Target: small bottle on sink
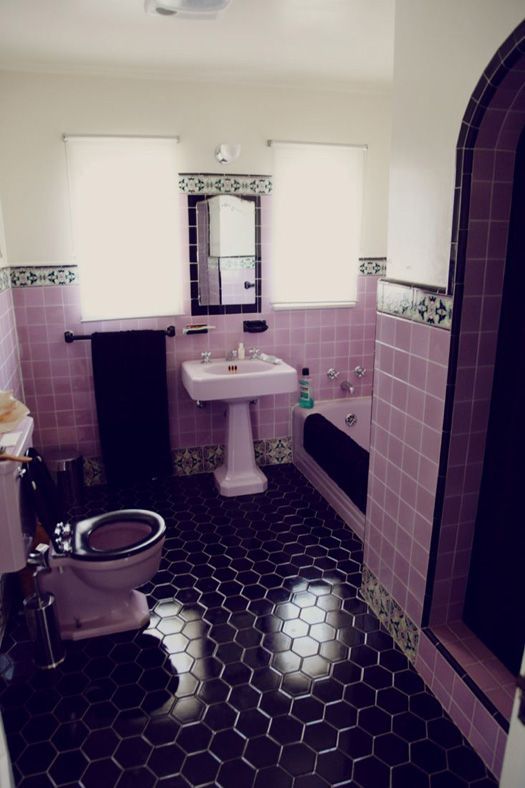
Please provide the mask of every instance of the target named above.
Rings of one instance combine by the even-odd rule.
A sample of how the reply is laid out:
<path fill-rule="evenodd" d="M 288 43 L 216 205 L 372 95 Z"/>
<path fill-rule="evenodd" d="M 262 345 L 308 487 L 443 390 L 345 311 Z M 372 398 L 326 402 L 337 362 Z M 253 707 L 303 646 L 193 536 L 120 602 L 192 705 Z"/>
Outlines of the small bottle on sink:
<path fill-rule="evenodd" d="M 245 347 L 243 342 L 241 340 L 238 345 L 238 359 L 240 360 L 244 360 L 245 358 Z"/>

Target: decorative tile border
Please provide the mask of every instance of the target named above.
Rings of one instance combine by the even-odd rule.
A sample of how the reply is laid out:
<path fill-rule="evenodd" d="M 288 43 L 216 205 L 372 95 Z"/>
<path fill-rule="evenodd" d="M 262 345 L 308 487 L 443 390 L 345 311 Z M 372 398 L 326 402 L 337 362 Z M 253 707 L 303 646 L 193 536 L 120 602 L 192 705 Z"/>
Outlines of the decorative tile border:
<path fill-rule="evenodd" d="M 59 286 L 75 285 L 79 284 L 79 273 L 78 266 L 73 264 L 69 265 L 45 266 L 7 266 L 0 269 L 0 293 L 10 288 L 61 285 Z M 370 276 L 384 276 L 386 269 L 386 258 L 359 258 L 359 274 Z M 226 268 L 243 268 L 252 269 L 254 265 L 254 258 L 248 257 L 244 258 L 223 258 Z M 259 194 L 264 192 L 258 191 L 248 193 Z"/>
<path fill-rule="evenodd" d="M 12 266 L 9 268 L 10 276 L 10 287 L 20 287 L 62 285 L 62 286 L 78 284 L 79 280 L 78 266 L 74 265 L 61 265 L 59 266 Z"/>
<path fill-rule="evenodd" d="M 434 326 L 447 330 L 451 329 L 453 296 L 429 291 L 416 286 L 381 280 L 378 286 L 378 298 L 377 307 L 378 311 L 397 316 L 416 322 Z"/>
<path fill-rule="evenodd" d="M 90 458 L 84 458 L 83 470 L 84 474 L 84 484 L 87 486 L 94 486 L 106 484 L 105 472 L 102 459 L 97 457 L 92 457 Z"/>
<path fill-rule="evenodd" d="M 196 447 L 192 448 L 177 449 L 173 454 L 173 465 L 174 475 L 179 476 L 185 476 L 192 475 L 204 472 L 204 465 L 203 452 L 206 447 Z M 210 471 L 214 468 L 210 467 Z M 212 466 L 211 461 L 210 466 Z"/>
<path fill-rule="evenodd" d="M 224 462 L 224 446 L 220 445 L 210 445 L 202 447 L 202 454 L 203 472 L 210 472 L 214 470 Z"/>
<path fill-rule="evenodd" d="M 259 464 L 268 465 L 292 463 L 292 438 L 276 438 L 265 441 L 265 447 L 266 451 L 265 456 L 265 461 Z"/>
<path fill-rule="evenodd" d="M 359 272 L 361 275 L 372 276 L 386 276 L 386 257 L 359 257 Z"/>
<path fill-rule="evenodd" d="M 207 446 L 176 449 L 172 452 L 173 462 L 173 472 L 175 476 L 186 476 L 212 472 L 224 462 L 224 445 L 208 445 Z M 254 448 L 256 461 L 259 466 L 292 463 L 292 440 L 290 436 L 272 439 L 254 441 Z M 98 457 L 93 457 L 84 459 L 84 482 L 86 486 L 93 486 L 105 484 L 106 480 L 102 458 Z"/>
<path fill-rule="evenodd" d="M 256 260 L 255 256 L 239 257 L 230 257 L 215 257 L 209 258 L 209 261 L 217 261 L 217 266 L 220 266 L 221 271 L 231 270 L 229 271 L 240 270 L 255 270 Z"/>
<path fill-rule="evenodd" d="M 429 325 L 433 325 L 447 330 L 451 330 L 453 297 L 449 295 L 433 294 L 414 287 L 413 293 L 414 297 L 413 306 L 414 314 L 412 318 L 415 322 L 422 322 Z"/>
<path fill-rule="evenodd" d="M 188 194 L 212 194 L 235 193 L 252 195 L 271 194 L 272 190 L 272 177 L 265 175 L 237 175 L 227 176 L 205 173 L 182 173 L 179 178 L 179 191 Z"/>
<path fill-rule="evenodd" d="M 413 663 L 416 657 L 419 639 L 419 630 L 416 626 L 367 567 L 363 564 L 362 575 L 362 582 L 360 592 L 363 599 L 370 607 L 408 659 Z"/>

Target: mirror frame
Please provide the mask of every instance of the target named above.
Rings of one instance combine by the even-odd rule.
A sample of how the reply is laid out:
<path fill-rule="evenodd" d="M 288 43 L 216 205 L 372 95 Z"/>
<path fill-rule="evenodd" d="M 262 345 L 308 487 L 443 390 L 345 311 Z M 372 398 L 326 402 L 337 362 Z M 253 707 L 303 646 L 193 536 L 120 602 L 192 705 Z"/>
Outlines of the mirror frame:
<path fill-rule="evenodd" d="M 248 174 L 225 175 L 214 173 L 180 173 L 179 178 L 179 191 L 186 195 L 187 203 L 189 264 L 191 315 L 249 314 L 260 313 L 262 300 L 261 197 L 272 194 L 272 179 L 270 175 Z M 202 200 L 218 194 L 228 194 L 255 201 L 256 264 L 255 271 L 255 303 L 240 305 L 201 305 L 199 302 L 197 248 L 196 205 Z"/>
<path fill-rule="evenodd" d="M 202 305 L 199 300 L 198 254 L 196 217 L 197 213 L 197 204 L 215 195 L 209 194 L 190 194 L 187 199 L 188 211 L 188 222 L 190 279 L 191 315 L 210 315 L 260 312 L 261 304 L 261 239 L 260 198 L 254 195 L 238 194 L 233 195 L 255 203 L 255 299 L 253 304 L 213 305 Z"/>

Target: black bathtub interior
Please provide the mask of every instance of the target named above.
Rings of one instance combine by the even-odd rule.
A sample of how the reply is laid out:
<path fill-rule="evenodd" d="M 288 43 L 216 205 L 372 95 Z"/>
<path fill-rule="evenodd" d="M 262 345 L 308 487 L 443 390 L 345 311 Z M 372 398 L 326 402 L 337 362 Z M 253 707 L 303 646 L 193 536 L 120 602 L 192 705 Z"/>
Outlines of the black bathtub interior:
<path fill-rule="evenodd" d="M 351 437 L 337 427 L 330 421 L 320 414 L 311 414 L 305 419 L 303 441 L 304 448 L 316 462 L 365 515 L 366 509 L 369 462 L 369 452 L 356 443 Z"/>

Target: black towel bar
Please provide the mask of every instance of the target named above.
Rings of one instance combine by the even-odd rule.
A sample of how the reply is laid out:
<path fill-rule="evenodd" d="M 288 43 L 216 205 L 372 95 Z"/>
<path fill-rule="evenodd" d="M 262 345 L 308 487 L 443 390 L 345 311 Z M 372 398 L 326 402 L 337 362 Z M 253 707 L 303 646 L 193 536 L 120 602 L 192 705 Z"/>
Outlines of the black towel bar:
<path fill-rule="evenodd" d="M 72 343 L 77 340 L 91 340 L 92 336 L 91 334 L 85 335 L 76 335 L 71 331 L 64 331 L 64 339 L 66 343 Z M 175 326 L 171 325 L 165 330 L 165 334 L 169 337 L 174 337 L 176 333 Z"/>

